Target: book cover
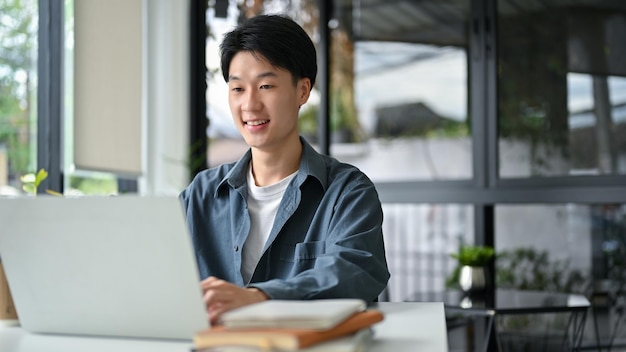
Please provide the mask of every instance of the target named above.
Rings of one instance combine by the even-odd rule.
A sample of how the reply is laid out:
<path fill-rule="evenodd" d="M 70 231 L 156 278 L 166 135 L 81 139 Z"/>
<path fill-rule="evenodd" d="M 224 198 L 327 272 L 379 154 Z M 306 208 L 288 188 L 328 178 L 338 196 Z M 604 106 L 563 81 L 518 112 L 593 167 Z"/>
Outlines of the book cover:
<path fill-rule="evenodd" d="M 280 350 L 293 351 L 313 346 L 331 340 L 349 335 L 370 327 L 384 319 L 382 312 L 375 310 L 368 310 L 355 313 L 331 329 L 324 330 L 293 328 L 262 328 L 230 329 L 224 326 L 217 326 L 198 332 L 194 337 L 194 345 L 196 349 L 209 348 L 223 346 L 253 346 L 267 350 L 276 349 Z"/>
<path fill-rule="evenodd" d="M 298 349 L 297 352 L 367 352 L 372 342 L 374 334 L 372 328 L 364 328 L 354 333 L 326 341 L 304 348 Z M 257 352 L 261 351 L 258 347 L 244 346 L 220 346 L 218 347 L 210 347 L 197 349 L 195 348 L 190 352 Z"/>
<path fill-rule="evenodd" d="M 282 327 L 326 330 L 336 325 L 354 313 L 365 310 L 367 306 L 365 301 L 358 299 L 320 299 L 303 301 L 285 300 L 269 300 L 250 305 L 224 313 L 221 319 L 221 324 L 228 328 L 271 327 Z"/>
<path fill-rule="evenodd" d="M 336 338 L 310 346 L 299 350 L 301 352 L 366 352 L 373 339 L 373 330 L 370 328 L 364 328 L 354 333 L 341 337 Z"/>

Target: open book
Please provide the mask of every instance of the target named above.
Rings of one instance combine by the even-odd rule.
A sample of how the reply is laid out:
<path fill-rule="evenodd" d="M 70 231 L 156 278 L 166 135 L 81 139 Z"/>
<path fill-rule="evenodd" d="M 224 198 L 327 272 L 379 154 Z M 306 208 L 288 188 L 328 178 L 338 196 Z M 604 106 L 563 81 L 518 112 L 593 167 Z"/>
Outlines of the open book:
<path fill-rule="evenodd" d="M 367 306 L 365 301 L 358 299 L 344 299 L 325 299 L 300 301 L 292 300 L 269 300 L 247 306 L 227 312 L 222 315 L 221 324 L 228 328 L 271 327 L 282 327 L 325 330 L 329 329 L 343 321 L 354 313 L 364 311 Z"/>
<path fill-rule="evenodd" d="M 363 340 L 359 338 L 370 336 L 365 332 L 360 332 L 385 319 L 381 311 L 375 310 L 368 310 L 355 313 L 348 318 L 331 329 L 325 330 L 300 329 L 296 328 L 247 328 L 229 329 L 223 326 L 216 326 L 199 332 L 195 335 L 193 340 L 196 350 L 215 347 L 234 346 L 254 346 L 266 350 L 277 350 L 294 351 L 314 346 L 319 346 L 325 342 L 333 342 L 330 347 L 336 344 L 352 347 L 352 344 Z M 357 339 L 342 339 L 358 332 Z"/>

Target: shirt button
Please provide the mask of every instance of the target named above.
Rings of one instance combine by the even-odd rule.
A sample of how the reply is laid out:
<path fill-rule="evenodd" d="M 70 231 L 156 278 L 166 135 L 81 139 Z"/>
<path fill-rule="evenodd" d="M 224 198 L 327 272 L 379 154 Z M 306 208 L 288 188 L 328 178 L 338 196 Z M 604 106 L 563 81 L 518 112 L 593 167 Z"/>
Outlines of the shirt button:
<path fill-rule="evenodd" d="M 234 248 L 235 251 L 237 252 L 239 248 L 238 245 L 235 245 Z"/>

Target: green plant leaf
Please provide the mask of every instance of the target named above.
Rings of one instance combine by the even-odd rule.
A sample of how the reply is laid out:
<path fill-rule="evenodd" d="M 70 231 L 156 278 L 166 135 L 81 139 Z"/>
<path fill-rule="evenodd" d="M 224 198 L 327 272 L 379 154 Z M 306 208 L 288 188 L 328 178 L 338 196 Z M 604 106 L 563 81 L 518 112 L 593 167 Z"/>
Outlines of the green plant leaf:
<path fill-rule="evenodd" d="M 487 246 L 476 246 L 464 245 L 460 247 L 460 248 L 458 253 L 454 253 L 450 254 L 451 257 L 457 259 L 460 265 L 479 266 L 484 266 L 494 257 L 495 253 L 493 247 Z"/>
<path fill-rule="evenodd" d="M 48 194 L 59 197 L 63 197 L 63 194 L 60 193 L 53 190 L 47 189 L 46 192 Z"/>
<path fill-rule="evenodd" d="M 41 168 L 37 173 L 35 179 L 34 184 L 36 188 L 48 177 L 48 173 L 45 169 Z"/>
<path fill-rule="evenodd" d="M 37 196 L 37 191 L 39 186 L 48 176 L 48 172 L 42 167 L 36 174 L 31 173 L 20 176 L 20 180 L 23 185 L 22 187 L 25 192 L 30 193 Z"/>
<path fill-rule="evenodd" d="M 22 187 L 25 192 L 33 194 L 36 194 L 36 189 L 34 185 L 35 184 L 29 183 L 28 184 L 24 184 L 23 187 Z"/>
<path fill-rule="evenodd" d="M 20 182 L 22 182 L 24 184 L 30 183 L 34 183 L 36 178 L 35 174 L 31 173 L 27 173 L 29 174 L 25 174 L 20 177 Z"/>

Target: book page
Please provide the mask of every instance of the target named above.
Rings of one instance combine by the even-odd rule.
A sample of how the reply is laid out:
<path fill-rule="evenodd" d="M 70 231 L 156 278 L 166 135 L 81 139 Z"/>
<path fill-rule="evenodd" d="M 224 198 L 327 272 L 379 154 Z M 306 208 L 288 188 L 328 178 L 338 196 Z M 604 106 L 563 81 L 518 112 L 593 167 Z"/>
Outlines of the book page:
<path fill-rule="evenodd" d="M 221 323 L 227 328 L 250 327 L 282 327 L 316 329 L 330 329 L 354 313 L 365 310 L 367 306 L 365 301 L 358 299 L 327 299 L 323 300 L 270 300 L 243 307 L 223 314 Z"/>

